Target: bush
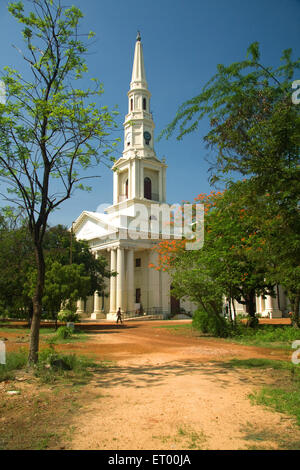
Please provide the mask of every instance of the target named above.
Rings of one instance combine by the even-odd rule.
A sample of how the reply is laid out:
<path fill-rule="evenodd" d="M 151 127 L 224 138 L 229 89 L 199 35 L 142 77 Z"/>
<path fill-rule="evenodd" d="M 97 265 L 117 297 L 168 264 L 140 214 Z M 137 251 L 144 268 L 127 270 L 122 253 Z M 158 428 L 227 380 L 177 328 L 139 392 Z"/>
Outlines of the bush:
<path fill-rule="evenodd" d="M 62 322 L 79 322 L 79 315 L 74 312 L 73 311 L 68 309 L 63 309 L 65 310 L 61 310 L 58 314 L 58 320 Z"/>
<path fill-rule="evenodd" d="M 25 350 L 21 349 L 19 352 L 11 352 L 7 353 L 6 358 L 6 364 L 0 364 L 0 382 L 6 380 L 13 379 L 15 375 L 13 371 L 21 369 L 25 367 L 27 363 L 27 358 L 28 354 Z"/>
<path fill-rule="evenodd" d="M 227 337 L 230 335 L 230 331 L 231 327 L 229 323 L 223 316 L 207 312 L 203 310 L 199 309 L 195 311 L 193 318 L 192 326 L 196 329 L 213 336 L 220 337 Z"/>
<path fill-rule="evenodd" d="M 64 326 L 60 326 L 62 327 L 59 327 L 56 333 L 56 337 L 60 339 L 64 339 L 71 338 L 73 334 L 73 329 L 69 327 Z"/>

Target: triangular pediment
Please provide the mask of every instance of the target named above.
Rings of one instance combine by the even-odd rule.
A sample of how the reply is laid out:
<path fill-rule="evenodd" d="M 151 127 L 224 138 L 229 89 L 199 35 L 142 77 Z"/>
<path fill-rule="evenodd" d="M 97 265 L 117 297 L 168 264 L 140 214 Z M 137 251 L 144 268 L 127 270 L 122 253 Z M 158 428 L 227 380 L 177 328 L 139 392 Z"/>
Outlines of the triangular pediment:
<path fill-rule="evenodd" d="M 103 238 L 108 236 L 113 233 L 117 233 L 119 228 L 110 223 L 106 214 L 101 214 L 85 211 L 84 210 L 78 218 L 73 225 L 73 231 L 77 239 L 86 240 L 90 240 L 98 238 Z"/>

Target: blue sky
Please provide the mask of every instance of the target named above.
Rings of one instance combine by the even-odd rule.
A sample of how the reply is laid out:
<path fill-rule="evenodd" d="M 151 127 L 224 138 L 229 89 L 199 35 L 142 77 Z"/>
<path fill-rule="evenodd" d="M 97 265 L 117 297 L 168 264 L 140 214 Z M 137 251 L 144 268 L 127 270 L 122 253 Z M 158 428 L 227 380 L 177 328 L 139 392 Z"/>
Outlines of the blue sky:
<path fill-rule="evenodd" d="M 294 0 L 102 0 L 75 0 L 67 3 L 80 7 L 85 16 L 81 28 L 82 32 L 93 30 L 96 34 L 96 39 L 87 58 L 90 76 L 98 77 L 104 83 L 104 94 L 100 102 L 111 107 L 118 105 L 120 114 L 117 120 L 120 127 L 119 136 L 123 138 L 122 124 L 127 110 L 127 99 L 137 30 L 141 31 L 147 79 L 152 96 L 151 105 L 156 126 L 156 136 L 173 118 L 179 105 L 186 100 L 196 95 L 215 72 L 218 63 L 228 64 L 245 58 L 247 46 L 256 40 L 260 43 L 263 63 L 267 65 L 277 65 L 283 49 L 292 47 L 295 54 L 299 54 L 300 0 Z M 202 140 L 208 127 L 203 123 L 197 132 L 178 142 L 175 137 L 157 142 L 155 147 L 158 158 L 165 156 L 168 165 L 167 176 L 167 199 L 170 203 L 193 199 L 200 192 L 209 192 L 207 153 Z M 69 225 L 85 210 L 95 211 L 99 204 L 112 202 L 112 172 L 101 164 L 97 172 L 102 177 L 92 182 L 93 189 L 91 193 L 78 192 L 49 218 L 52 224 L 61 223 Z M 24 72 L 24 63 L 12 45 L 21 46 L 20 26 L 7 11 L 7 1 L 2 1 L 0 7 L 0 41 L 1 45 L 0 70 L 8 64 Z M 124 144 L 120 144 L 117 157 L 121 155 Z"/>

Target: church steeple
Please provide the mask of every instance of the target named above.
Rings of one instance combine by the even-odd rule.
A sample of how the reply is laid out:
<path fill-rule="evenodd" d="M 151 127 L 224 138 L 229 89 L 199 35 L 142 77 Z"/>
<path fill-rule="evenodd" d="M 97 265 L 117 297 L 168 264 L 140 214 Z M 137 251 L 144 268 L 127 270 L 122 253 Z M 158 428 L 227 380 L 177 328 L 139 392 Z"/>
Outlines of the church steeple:
<path fill-rule="evenodd" d="M 166 165 L 164 161 L 160 161 L 157 157 L 154 148 L 154 129 L 155 127 L 150 109 L 150 100 L 151 94 L 148 88 L 145 71 L 143 50 L 139 31 L 136 40 L 130 88 L 128 95 L 128 113 L 125 117 L 124 125 L 124 147 L 123 156 L 114 165 L 114 205 L 118 204 L 125 201 L 135 201 L 140 200 L 147 201 L 165 202 L 166 198 Z"/>
<path fill-rule="evenodd" d="M 130 89 L 128 93 L 128 113 L 125 118 L 124 127 L 124 147 L 123 158 L 130 158 L 137 151 L 142 158 L 156 158 L 153 145 L 154 139 L 154 129 L 155 127 L 150 110 L 150 100 L 151 94 L 148 89 L 144 63 L 143 49 L 141 39 L 140 32 L 138 32 L 135 48 Z"/>
<path fill-rule="evenodd" d="M 143 50 L 141 40 L 140 32 L 138 30 L 138 36 L 137 34 L 135 49 L 133 67 L 132 72 L 132 76 L 130 85 L 130 89 L 143 88 L 148 89 L 147 84 L 144 63 Z"/>

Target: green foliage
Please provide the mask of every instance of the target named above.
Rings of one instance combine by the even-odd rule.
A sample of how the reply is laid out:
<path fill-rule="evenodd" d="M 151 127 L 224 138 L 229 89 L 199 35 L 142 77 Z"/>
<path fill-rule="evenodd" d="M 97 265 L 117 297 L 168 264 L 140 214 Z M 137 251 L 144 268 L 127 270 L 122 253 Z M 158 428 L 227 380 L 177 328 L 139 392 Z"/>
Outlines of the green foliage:
<path fill-rule="evenodd" d="M 216 151 L 216 160 L 213 165 L 213 175 L 215 181 L 222 174 L 238 171 L 244 175 L 258 174 L 271 186 L 278 177 L 294 178 L 295 183 L 297 179 L 295 172 L 298 163 L 299 147 L 299 107 L 293 105 L 291 98 L 291 78 L 296 75 L 300 67 L 300 59 L 292 60 L 292 53 L 290 49 L 283 51 L 280 64 L 277 68 L 264 66 L 260 61 L 259 43 L 255 42 L 248 49 L 248 56 L 246 60 L 228 65 L 218 65 L 217 72 L 204 87 L 200 94 L 182 104 L 179 109 L 175 118 L 162 134 L 168 137 L 178 129 L 178 139 L 198 128 L 199 122 L 205 117 L 209 117 L 211 129 L 204 139 L 209 147 Z"/>
<path fill-rule="evenodd" d="M 84 356 L 79 356 L 75 354 L 60 354 L 50 347 L 51 348 L 42 350 L 39 355 L 39 361 L 35 370 L 35 375 L 44 383 L 55 383 L 62 380 L 70 381 L 74 383 L 78 382 L 84 384 L 91 377 L 92 373 L 89 369 L 95 369 L 99 366 L 94 361 Z"/>
<path fill-rule="evenodd" d="M 62 309 L 58 314 L 58 320 L 62 322 L 79 322 L 80 320 L 78 315 L 73 311 L 69 309 Z"/>
<path fill-rule="evenodd" d="M 65 201 L 70 198 L 76 189 L 89 190 L 84 181 L 88 178 L 85 171 L 102 162 L 109 164 L 111 155 L 115 148 L 108 139 L 110 132 L 117 127 L 114 118 L 116 111 L 110 112 L 102 106 L 99 100 L 103 93 L 103 87 L 97 79 L 93 81 L 93 88 L 88 87 L 81 89 L 78 81 L 88 72 L 85 56 L 88 50 L 79 27 L 83 14 L 76 6 L 66 8 L 51 0 L 28 0 L 25 6 L 22 1 L 9 3 L 8 8 L 13 17 L 23 26 L 22 36 L 25 44 L 22 55 L 28 68 L 28 73 L 20 73 L 7 65 L 0 77 L 6 88 L 7 99 L 5 104 L 0 104 L 0 176 L 7 186 L 7 199 L 22 209 L 26 215 L 37 262 L 37 272 L 33 305 L 34 328 L 32 332 L 29 356 L 31 362 L 36 363 L 38 359 L 38 330 L 41 314 L 45 280 L 45 265 L 43 243 L 49 215 Z"/>
<path fill-rule="evenodd" d="M 228 337 L 230 333 L 230 326 L 226 319 L 220 315 L 211 313 L 198 309 L 194 313 L 192 324 L 193 328 L 200 330 L 202 333 L 206 333 L 213 336 L 220 337 Z"/>
<path fill-rule="evenodd" d="M 290 362 L 274 360 L 259 358 L 252 358 L 248 359 L 233 359 L 229 361 L 229 364 L 234 367 L 251 369 L 252 368 L 271 368 L 277 370 L 295 370 L 295 365 Z M 296 369 L 299 373 L 300 369 Z"/>
<path fill-rule="evenodd" d="M 46 271 L 43 301 L 43 318 L 56 319 L 62 304 L 69 299 L 74 304 L 80 298 L 85 298 L 96 290 L 102 292 L 105 287 L 105 278 L 110 276 L 105 258 L 101 257 L 95 258 L 90 251 L 85 241 L 77 241 L 73 235 L 65 227 L 58 225 L 47 229 L 43 243 L 46 262 Z M 29 318 L 32 307 L 32 297 L 34 292 L 37 275 L 35 265 L 34 247 L 27 227 L 15 223 L 15 214 L 9 215 L 5 212 L 0 219 L 0 315 L 9 318 Z M 70 252 L 72 252 L 72 263 L 70 266 Z M 6 263 L 9 257 L 11 263 Z M 79 320 L 75 316 L 75 321 Z"/>
<path fill-rule="evenodd" d="M 230 257 L 228 276 L 222 274 L 227 284 L 234 272 L 239 276 L 243 263 L 248 277 L 240 296 L 253 311 L 254 293 L 264 289 L 262 278 L 264 269 L 267 288 L 271 291 L 274 285 L 281 284 L 287 292 L 294 314 L 293 319 L 295 326 L 300 327 L 299 311 L 300 295 L 300 236 L 299 198 L 300 192 L 299 161 L 300 139 L 300 107 L 292 104 L 292 80 L 297 77 L 300 66 L 300 59 L 294 59 L 291 48 L 283 51 L 279 67 L 271 67 L 264 65 L 261 60 L 259 45 L 257 41 L 249 46 L 246 60 L 226 65 L 218 65 L 216 73 L 197 96 L 183 103 L 176 114 L 175 118 L 162 134 L 168 137 L 176 131 L 178 139 L 182 139 L 186 134 L 196 131 L 201 120 L 205 117 L 210 120 L 210 131 L 203 137 L 207 145 L 212 151 L 213 159 L 211 163 L 211 182 L 225 181 L 230 190 L 224 199 L 231 217 L 231 222 L 226 213 L 219 215 L 219 230 L 223 225 L 227 233 L 219 234 L 220 255 L 226 263 Z M 239 204 L 247 213 L 242 225 L 237 217 Z M 238 279 L 232 278 L 231 285 L 236 292 L 239 286 Z M 234 172 L 247 178 L 242 182 L 236 182 Z M 226 244 L 241 233 L 238 243 L 232 243 L 232 248 Z M 248 240 L 251 233 L 255 235 L 253 240 Z M 226 296 L 238 299 L 236 294 Z M 241 245 L 241 238 L 245 238 L 245 244 Z M 239 251 L 241 256 L 240 263 L 238 259 Z M 220 254 L 223 246 L 224 255 Z"/>
<path fill-rule="evenodd" d="M 264 346 L 277 346 L 286 347 L 290 348 L 293 341 L 299 339 L 299 331 L 291 326 L 283 326 L 261 325 L 257 328 L 253 329 L 249 328 L 242 322 L 238 322 L 234 329 L 233 328 L 232 335 L 234 340 L 246 344 L 250 344 Z"/>
<path fill-rule="evenodd" d="M 296 418 L 296 421 L 299 427 L 300 425 L 300 387 L 299 382 L 290 389 L 266 387 L 262 388 L 262 390 L 250 395 L 250 397 L 253 403 L 267 406 L 278 412 L 287 414 Z"/>
<path fill-rule="evenodd" d="M 3 381 L 13 379 L 15 376 L 15 371 L 21 369 L 25 367 L 27 363 L 27 353 L 25 350 L 21 350 L 17 352 L 8 352 L 6 355 L 6 364 L 0 364 L 0 382 Z"/>
<path fill-rule="evenodd" d="M 60 339 L 64 339 L 71 338 L 73 335 L 73 329 L 68 327 L 60 326 L 62 327 L 59 327 L 56 333 L 56 336 Z"/>
<path fill-rule="evenodd" d="M 289 362 L 258 358 L 245 359 L 247 360 L 232 359 L 229 363 L 231 366 L 239 368 L 247 368 L 272 369 L 292 372 L 291 373 L 290 378 L 285 377 L 285 385 L 280 388 L 272 386 L 266 386 L 250 395 L 250 398 L 253 403 L 269 407 L 278 412 L 287 414 L 296 418 L 298 424 L 300 427 L 300 367 Z M 295 330 L 290 327 L 291 332 Z"/>

